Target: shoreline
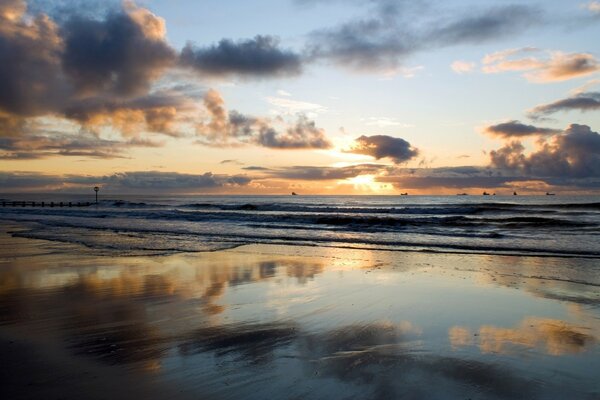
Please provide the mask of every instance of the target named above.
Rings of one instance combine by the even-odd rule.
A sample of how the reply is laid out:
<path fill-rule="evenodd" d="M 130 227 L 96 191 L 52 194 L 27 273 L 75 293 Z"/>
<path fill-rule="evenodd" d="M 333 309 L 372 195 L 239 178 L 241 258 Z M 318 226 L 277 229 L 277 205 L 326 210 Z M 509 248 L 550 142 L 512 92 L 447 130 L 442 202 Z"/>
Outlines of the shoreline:
<path fill-rule="evenodd" d="M 224 251 L 247 246 L 276 246 L 309 247 L 390 252 L 409 252 L 429 254 L 481 255 L 517 257 L 531 257 L 575 259 L 600 259 L 600 253 L 555 253 L 532 249 L 507 249 L 493 250 L 489 248 L 474 247 L 470 250 L 463 245 L 448 245 L 426 248 L 414 248 L 420 245 L 411 243 L 395 244 L 370 243 L 366 241 L 355 246 L 348 244 L 344 241 L 319 240 L 311 239 L 313 243 L 315 240 L 318 244 L 307 242 L 303 239 L 287 239 L 281 242 L 265 241 L 261 242 L 259 238 L 252 242 L 247 242 L 236 244 L 229 242 L 222 242 L 225 246 L 218 248 L 192 251 L 188 250 L 163 250 L 137 249 L 131 250 L 132 254 L 127 254 L 125 250 L 108 249 L 89 245 L 85 243 L 80 243 L 65 239 L 56 238 L 52 239 L 40 238 L 18 232 L 26 232 L 31 230 L 31 225 L 37 225 L 37 222 L 13 220 L 0 220 L 0 227 L 12 236 L 33 240 L 38 240 L 83 247 L 98 256 L 118 257 L 122 256 L 143 257 L 167 256 L 178 254 L 194 254 Z M 239 235 L 230 235 L 231 238 L 237 238 Z M 197 234 L 197 238 L 203 238 L 202 234 Z M 203 237 L 210 238 L 210 234 Z M 16 229 L 16 233 L 11 231 Z"/>

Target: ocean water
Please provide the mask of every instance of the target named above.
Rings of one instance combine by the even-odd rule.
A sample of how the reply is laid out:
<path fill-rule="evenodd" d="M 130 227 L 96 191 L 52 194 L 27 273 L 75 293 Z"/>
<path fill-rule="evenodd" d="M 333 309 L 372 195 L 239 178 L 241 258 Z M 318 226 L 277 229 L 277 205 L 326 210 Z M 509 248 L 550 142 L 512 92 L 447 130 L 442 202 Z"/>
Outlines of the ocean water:
<path fill-rule="evenodd" d="M 9 204 L 0 208 L 0 220 L 17 222 L 25 228 L 12 233 L 17 236 L 81 244 L 95 251 L 116 253 L 121 255 L 211 251 L 255 243 L 374 249 L 397 251 L 405 250 L 450 253 L 476 253 L 600 258 L 600 198 L 596 196 L 285 196 L 102 196 L 98 205 L 86 207 L 48 207 L 49 201 L 62 202 L 94 201 L 91 196 L 53 195 L 1 195 L 0 201 L 46 201 L 46 207 L 16 206 Z"/>

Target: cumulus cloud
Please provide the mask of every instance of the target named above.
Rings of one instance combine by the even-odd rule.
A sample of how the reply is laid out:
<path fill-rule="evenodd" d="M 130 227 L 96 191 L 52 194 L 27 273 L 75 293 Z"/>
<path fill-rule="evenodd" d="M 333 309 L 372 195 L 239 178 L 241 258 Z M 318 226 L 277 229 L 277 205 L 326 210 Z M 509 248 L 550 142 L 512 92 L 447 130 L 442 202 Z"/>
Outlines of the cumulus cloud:
<path fill-rule="evenodd" d="M 0 172 L 0 185 L 7 191 L 15 190 L 19 191 L 45 189 L 49 190 L 58 189 L 67 189 L 87 188 L 92 185 L 100 185 L 103 191 L 116 192 L 154 192 L 167 191 L 171 193 L 193 193 L 233 187 L 244 186 L 251 182 L 251 178 L 245 175 L 221 175 L 208 172 L 203 174 L 186 174 L 170 172 L 144 171 L 142 172 L 124 172 L 101 176 L 77 175 L 51 175 L 29 172 Z"/>
<path fill-rule="evenodd" d="M 532 109 L 528 114 L 530 117 L 535 119 L 559 112 L 575 110 L 582 111 L 593 111 L 600 110 L 600 92 L 585 92 L 577 94 L 574 96 L 546 104 L 539 105 Z"/>
<path fill-rule="evenodd" d="M 600 63 L 592 54 L 586 53 L 566 53 L 555 51 L 545 51 L 530 47 L 514 49 L 505 50 L 484 56 L 482 71 L 486 73 L 517 72 L 523 72 L 523 75 L 528 81 L 536 83 L 544 83 L 562 81 L 589 75 L 594 73 L 600 70 Z"/>
<path fill-rule="evenodd" d="M 224 100 L 216 90 L 209 90 L 204 99 L 204 103 L 208 116 L 207 121 L 197 124 L 197 134 L 201 137 L 200 143 L 208 145 L 221 146 L 233 146 L 247 144 L 253 144 L 265 147 L 279 149 L 324 149 L 332 146 L 322 129 L 318 128 L 315 123 L 302 114 L 299 115 L 295 124 L 288 124 L 281 129 L 277 128 L 271 120 L 245 115 L 234 110 L 227 112 Z"/>
<path fill-rule="evenodd" d="M 531 125 L 527 125 L 515 120 L 489 126 L 484 129 L 485 132 L 493 136 L 496 136 L 504 138 L 516 138 L 530 136 L 536 136 L 552 135 L 560 132 L 562 130 L 538 127 Z"/>
<path fill-rule="evenodd" d="M 166 42 L 165 21 L 146 10 L 126 1 L 122 8 L 112 9 L 102 18 L 74 13 L 58 23 L 45 14 L 28 15 L 25 1 L 3 2 L 0 14 L 0 59 L 11 60 L 0 65 L 0 136 L 22 134 L 29 119 L 41 116 L 63 117 L 80 123 L 87 128 L 107 124 L 127 134 L 141 129 L 175 135 L 174 125 L 184 103 L 181 95 L 149 93 L 150 85 L 176 61 L 176 52 Z"/>
<path fill-rule="evenodd" d="M 539 143 L 540 148 L 530 154 L 525 154 L 525 148 L 520 142 L 514 141 L 497 150 L 490 152 L 491 165 L 496 168 L 525 176 L 547 178 L 597 178 L 600 174 L 600 134 L 591 130 L 589 126 L 584 125 L 572 124 L 565 131 Z"/>
<path fill-rule="evenodd" d="M 383 158 L 387 158 L 398 164 L 406 162 L 414 158 L 419 154 L 418 149 L 411 146 L 411 144 L 403 139 L 384 135 L 364 136 L 364 135 L 355 140 L 354 145 L 349 149 L 346 152 L 371 156 L 378 160 Z"/>
<path fill-rule="evenodd" d="M 173 64 L 176 58 L 176 53 L 165 41 L 166 30 L 165 21 L 147 10 L 126 2 L 124 11 L 110 12 L 103 21 L 77 16 L 71 17 L 61 29 L 65 47 L 62 62 L 65 71 L 79 93 L 107 92 L 126 96 L 139 95 L 147 91 L 151 82 L 163 73 L 167 67 Z"/>
<path fill-rule="evenodd" d="M 509 128 L 497 128 L 501 136 L 508 138 L 526 136 L 531 134 L 540 136 L 537 141 L 537 149 L 527 153 L 526 147 L 518 140 L 510 141 L 501 148 L 489 152 L 490 162 L 488 166 L 482 167 L 473 166 L 430 168 L 403 168 L 389 169 L 383 174 L 378 175 L 376 181 L 391 184 L 398 190 L 412 189 L 417 190 L 453 190 L 462 191 L 471 189 L 486 190 L 496 190 L 521 188 L 525 191 L 544 191 L 563 188 L 578 190 L 600 189 L 600 134 L 591 130 L 590 126 L 573 124 L 563 131 L 539 133 L 539 128 L 533 128 L 520 124 L 514 126 L 509 123 Z"/>
<path fill-rule="evenodd" d="M 182 65 L 191 68 L 201 74 L 212 76 L 227 76 L 231 75 L 244 76 L 281 76 L 296 75 L 301 72 L 302 63 L 300 55 L 290 50 L 281 49 L 277 38 L 270 36 L 259 36 L 251 39 L 234 42 L 228 39 L 223 39 L 216 45 L 200 48 L 188 43 L 181 52 L 180 60 Z"/>
<path fill-rule="evenodd" d="M 410 5 L 406 3 L 375 2 L 374 9 L 370 12 L 371 17 L 349 21 L 335 28 L 318 30 L 311 33 L 307 48 L 308 60 L 325 59 L 344 67 L 359 70 L 387 70 L 394 69 L 411 54 L 428 49 L 465 44 L 477 44 L 509 35 L 525 30 L 539 21 L 541 13 L 533 7 L 514 5 L 490 8 L 483 10 L 462 10 L 448 11 L 442 14 L 452 17 L 439 17 L 440 13 L 435 14 L 420 2 Z"/>

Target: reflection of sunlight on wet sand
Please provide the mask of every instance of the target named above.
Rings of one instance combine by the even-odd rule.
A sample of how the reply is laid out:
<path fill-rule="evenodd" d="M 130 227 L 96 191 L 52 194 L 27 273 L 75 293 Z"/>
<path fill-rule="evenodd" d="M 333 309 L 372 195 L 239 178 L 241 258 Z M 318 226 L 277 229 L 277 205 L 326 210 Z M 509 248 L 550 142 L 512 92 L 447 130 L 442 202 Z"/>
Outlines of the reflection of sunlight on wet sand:
<path fill-rule="evenodd" d="M 560 320 L 531 317 L 525 319 L 515 328 L 502 328 L 490 325 L 482 325 L 476 335 L 465 327 L 455 326 L 449 329 L 449 339 L 453 349 L 477 343 L 482 353 L 493 353 L 506 354 L 518 351 L 523 348 L 543 348 L 547 354 L 557 356 L 567 354 L 581 353 L 596 343 L 597 338 L 593 336 L 590 329 L 585 327 L 575 326 Z"/>

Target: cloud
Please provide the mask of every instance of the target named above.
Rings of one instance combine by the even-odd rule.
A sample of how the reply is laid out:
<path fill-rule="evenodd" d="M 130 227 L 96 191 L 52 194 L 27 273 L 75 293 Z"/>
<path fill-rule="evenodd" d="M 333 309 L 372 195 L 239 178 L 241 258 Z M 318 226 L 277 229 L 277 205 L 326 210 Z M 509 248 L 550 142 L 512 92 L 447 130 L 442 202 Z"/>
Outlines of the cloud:
<path fill-rule="evenodd" d="M 111 159 L 112 158 L 125 158 L 126 150 L 133 147 L 161 147 L 161 143 L 142 138 L 135 138 L 125 141 L 103 139 L 88 132 L 71 134 L 55 132 L 4 137 L 0 137 L 0 159 L 23 160 L 45 158 L 55 156 L 69 156 Z"/>
<path fill-rule="evenodd" d="M 586 111 L 591 111 L 600 110 L 600 93 L 596 92 L 589 92 L 585 93 L 580 93 L 568 98 L 563 99 L 550 103 L 537 106 L 528 113 L 529 116 L 535 119 L 559 112 L 565 111 L 578 110 L 583 112 Z"/>
<path fill-rule="evenodd" d="M 467 166 L 460 167 L 423 168 L 413 169 L 401 169 L 391 170 L 388 175 L 376 178 L 378 182 L 391 183 L 399 190 L 404 190 L 408 189 L 421 190 L 449 189 L 462 190 L 475 188 L 480 189 L 487 189 L 511 187 L 510 182 L 526 180 L 530 178 L 519 177 L 514 174 L 510 175 L 503 174 L 499 171 L 485 167 Z"/>
<path fill-rule="evenodd" d="M 196 107 L 192 100 L 185 96 L 175 92 L 163 91 L 150 93 L 144 96 L 125 100 L 121 100 L 110 97 L 93 97 L 73 104 L 64 109 L 64 115 L 71 120 L 79 122 L 83 126 L 93 130 L 105 126 L 114 128 L 125 135 L 136 135 L 142 131 L 160 133 L 175 137 L 181 135 L 179 131 L 179 123 L 189 111 L 194 111 Z"/>
<path fill-rule="evenodd" d="M 311 181 L 330 180 L 340 180 L 352 178 L 361 175 L 378 173 L 388 168 L 387 166 L 375 164 L 361 164 L 343 167 L 296 166 L 275 168 L 273 169 L 261 168 L 259 169 L 265 171 L 268 176 L 275 178 L 294 180 L 307 180 Z M 243 168 L 249 170 L 257 170 L 256 167 L 251 168 Z"/>
<path fill-rule="evenodd" d="M 435 14 L 426 6 L 419 2 L 412 4 L 404 3 L 374 2 L 369 18 L 351 20 L 335 28 L 318 30 L 310 33 L 306 51 L 308 60 L 328 60 L 340 66 L 356 70 L 387 70 L 394 69 L 412 54 L 431 48 L 440 48 L 465 44 L 477 44 L 514 34 L 528 29 L 539 21 L 541 14 L 535 7 L 515 5 L 488 8 L 484 10 L 458 10 Z"/>
<path fill-rule="evenodd" d="M 288 127 L 284 133 L 280 133 L 271 128 L 261 129 L 255 142 L 265 147 L 280 149 L 327 149 L 332 147 L 331 143 L 327 138 L 323 129 L 317 128 L 315 122 L 310 120 L 305 115 L 300 115 L 294 125 Z"/>
<path fill-rule="evenodd" d="M 485 132 L 493 136 L 496 136 L 504 138 L 515 138 L 540 135 L 540 136 L 547 135 L 552 135 L 561 132 L 561 130 L 555 129 L 536 127 L 537 126 L 523 124 L 518 121 L 515 120 L 489 126 L 484 129 Z"/>
<path fill-rule="evenodd" d="M 452 70 L 458 74 L 463 74 L 472 72 L 476 68 L 476 64 L 472 62 L 458 60 L 453 62 L 450 66 Z"/>
<path fill-rule="evenodd" d="M 5 61 L 0 64 L 0 111 L 13 116 L 24 117 L 53 111 L 64 102 L 63 97 L 68 94 L 68 88 L 62 74 L 62 64 L 63 40 L 60 34 L 60 28 L 48 17 L 42 14 L 28 19 L 25 14 L 26 5 L 24 1 L 13 0 L 8 2 L 3 2 L 0 11 L 0 59 Z"/>
<path fill-rule="evenodd" d="M 248 144 L 253 144 L 265 147 L 279 149 L 324 149 L 332 147 L 331 142 L 327 139 L 324 131 L 317 127 L 315 123 L 302 114 L 298 115 L 296 124 L 288 124 L 282 130 L 278 130 L 271 121 L 267 119 L 244 115 L 234 110 L 227 112 L 224 101 L 220 94 L 216 90 L 211 90 L 205 95 L 204 103 L 208 116 L 208 121 L 197 124 L 197 134 L 201 137 L 200 144 L 219 146 L 232 146 Z"/>
<path fill-rule="evenodd" d="M 562 81 L 589 75 L 594 73 L 600 70 L 600 63 L 592 54 L 586 53 L 566 53 L 555 51 L 549 51 L 543 52 L 538 49 L 530 47 L 516 49 L 509 49 L 487 55 L 484 57 L 482 70 L 484 73 L 519 72 L 524 72 L 523 76 L 530 82 L 539 83 L 544 83 Z M 535 56 L 530 54 L 540 54 L 545 52 L 545 56 Z"/>
<path fill-rule="evenodd" d="M 199 48 L 189 42 L 183 49 L 180 56 L 181 64 L 192 69 L 201 74 L 212 76 L 229 76 L 233 75 L 241 76 L 267 77 L 296 75 L 301 72 L 302 62 L 300 56 L 292 51 L 279 48 L 279 41 L 276 37 L 259 35 L 254 38 L 236 42 L 226 39 L 221 40 L 218 44 L 209 47 Z"/>
<path fill-rule="evenodd" d="M 176 53 L 165 41 L 165 21 L 146 10 L 127 2 L 120 8 L 112 9 L 102 18 L 73 11 L 63 20 L 56 22 L 46 14 L 30 15 L 26 13 L 26 2 L 15 0 L 4 4 L 0 16 L 0 59 L 12 60 L 0 65 L 0 136 L 23 134 L 32 118 L 43 116 L 62 117 L 79 123 L 90 130 L 100 125 L 108 125 L 126 135 L 143 130 L 176 135 L 175 122 L 189 102 L 184 101 L 182 93 L 149 93 L 150 85 L 175 63 Z"/>
<path fill-rule="evenodd" d="M 72 16 L 62 28 L 62 33 L 65 47 L 62 59 L 64 70 L 79 93 L 113 93 L 124 96 L 139 95 L 148 91 L 151 82 L 161 75 L 176 60 L 176 53 L 165 41 L 166 29 L 164 20 L 156 16 L 149 11 L 126 2 L 123 11 L 110 12 L 103 21 L 79 16 Z"/>
<path fill-rule="evenodd" d="M 518 141 L 512 142 L 497 150 L 490 152 L 491 165 L 496 168 L 517 173 L 522 176 L 546 178 L 597 178 L 600 174 L 600 134 L 591 130 L 590 126 L 571 124 L 565 131 L 539 143 L 540 148 L 528 155 L 524 154 L 524 146 Z"/>
<path fill-rule="evenodd" d="M 364 136 L 364 135 L 356 139 L 355 143 L 350 149 L 345 151 L 349 153 L 368 155 L 373 157 L 378 160 L 384 158 L 388 158 L 397 164 L 406 162 L 414 158 L 419 154 L 418 149 L 411 146 L 411 144 L 403 139 L 384 135 Z"/>
<path fill-rule="evenodd" d="M 77 175 L 51 175 L 29 172 L 0 172 L 0 184 L 6 191 L 17 190 L 34 190 L 45 189 L 49 190 L 69 188 L 88 187 L 94 185 L 100 185 L 103 191 L 118 192 L 134 192 L 138 193 L 147 192 L 158 192 L 163 191 L 183 193 L 190 193 L 222 188 L 244 186 L 251 182 L 251 178 L 245 175 L 219 175 L 208 172 L 203 174 L 185 174 L 172 172 L 142 171 L 138 172 L 124 172 L 101 176 Z"/>
<path fill-rule="evenodd" d="M 228 164 L 239 165 L 243 165 L 245 164 L 236 159 L 224 159 L 226 160 L 222 160 L 219 164 Z"/>

